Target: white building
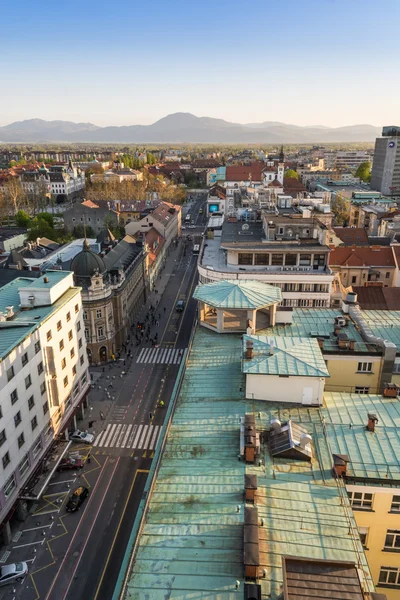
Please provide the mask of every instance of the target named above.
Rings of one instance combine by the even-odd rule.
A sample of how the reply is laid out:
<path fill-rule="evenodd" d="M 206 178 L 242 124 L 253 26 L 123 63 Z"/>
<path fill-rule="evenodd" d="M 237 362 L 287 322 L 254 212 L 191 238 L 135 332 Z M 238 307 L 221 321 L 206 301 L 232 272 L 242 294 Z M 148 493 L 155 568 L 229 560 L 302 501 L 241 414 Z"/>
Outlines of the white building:
<path fill-rule="evenodd" d="M 0 378 L 1 400 L 0 425 L 0 451 L 2 475 L 0 479 L 0 521 L 4 519 L 16 503 L 22 490 L 52 445 L 55 436 L 67 429 L 72 421 L 72 426 L 76 426 L 74 414 L 85 398 L 89 388 L 88 364 L 84 334 L 80 288 L 74 286 L 73 273 L 62 271 L 50 271 L 38 279 L 20 277 L 0 289 Z"/>
<path fill-rule="evenodd" d="M 66 201 L 75 197 L 85 189 L 85 173 L 80 169 L 75 167 L 71 161 L 66 165 L 55 165 L 48 169 L 44 166 L 35 171 L 26 171 L 21 174 L 21 185 L 25 193 L 42 195 L 51 194 L 55 197 L 58 202 Z"/>
<path fill-rule="evenodd" d="M 368 154 L 364 151 L 338 151 L 336 155 L 335 167 L 337 169 L 358 168 L 361 164 L 366 162 L 370 162 L 370 158 Z"/>

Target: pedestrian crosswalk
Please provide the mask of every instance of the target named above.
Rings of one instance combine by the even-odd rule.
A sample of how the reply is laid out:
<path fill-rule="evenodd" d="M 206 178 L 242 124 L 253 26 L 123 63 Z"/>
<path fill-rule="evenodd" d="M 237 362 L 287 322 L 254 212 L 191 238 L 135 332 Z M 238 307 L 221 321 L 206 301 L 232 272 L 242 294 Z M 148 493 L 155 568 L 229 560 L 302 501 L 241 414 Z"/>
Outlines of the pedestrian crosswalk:
<path fill-rule="evenodd" d="M 137 358 L 136 362 L 144 364 L 180 364 L 183 354 L 183 350 L 167 348 L 143 348 Z"/>
<path fill-rule="evenodd" d="M 120 448 L 143 449 L 148 449 L 152 450 L 155 448 L 159 434 L 162 426 L 154 425 L 132 425 L 113 423 L 115 424 L 108 424 L 106 429 L 94 440 L 93 446 L 105 448 Z"/>

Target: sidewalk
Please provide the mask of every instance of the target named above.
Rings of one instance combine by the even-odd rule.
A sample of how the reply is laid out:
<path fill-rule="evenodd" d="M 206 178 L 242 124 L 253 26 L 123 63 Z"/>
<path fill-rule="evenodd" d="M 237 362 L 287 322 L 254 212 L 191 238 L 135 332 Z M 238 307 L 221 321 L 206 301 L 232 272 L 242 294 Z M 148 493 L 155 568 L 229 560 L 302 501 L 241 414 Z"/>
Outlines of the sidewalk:
<path fill-rule="evenodd" d="M 108 418 L 117 400 L 125 379 L 124 375 L 130 368 L 141 348 L 136 346 L 131 335 L 131 341 L 121 353 L 120 359 L 112 363 L 102 366 L 90 367 L 92 386 L 88 396 L 89 408 L 86 412 L 83 420 L 78 420 L 78 428 L 99 434 Z M 163 268 L 155 283 L 155 290 L 149 293 L 147 300 L 135 318 L 136 321 L 143 321 L 151 306 L 157 308 L 162 299 L 164 293 L 177 262 L 180 258 L 183 246 L 180 239 L 177 246 L 172 248 Z M 131 349 L 133 358 L 127 358 L 127 353 Z"/>

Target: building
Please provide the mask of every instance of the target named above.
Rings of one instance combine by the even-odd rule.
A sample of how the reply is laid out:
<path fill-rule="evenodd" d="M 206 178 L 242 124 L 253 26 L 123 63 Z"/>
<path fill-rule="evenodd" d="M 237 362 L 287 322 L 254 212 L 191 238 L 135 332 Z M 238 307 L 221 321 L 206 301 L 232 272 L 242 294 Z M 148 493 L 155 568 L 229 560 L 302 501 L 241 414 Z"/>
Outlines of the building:
<path fill-rule="evenodd" d="M 330 250 L 326 243 L 327 228 L 314 217 L 310 218 L 299 213 L 291 215 L 272 214 L 266 211 L 260 211 L 260 218 L 255 221 L 244 221 L 238 222 L 236 218 L 223 223 L 221 235 L 216 236 L 212 231 L 207 231 L 207 238 L 203 246 L 198 266 L 200 282 L 207 283 L 224 279 L 255 280 L 281 287 L 282 295 L 281 306 L 298 306 L 321 307 L 330 305 L 331 286 L 334 276 L 328 265 L 328 257 Z"/>
<path fill-rule="evenodd" d="M 142 242 L 137 242 L 132 236 L 127 235 L 104 256 L 91 251 L 86 240 L 83 245 L 83 250 L 72 259 L 70 268 L 74 273 L 74 280 L 82 289 L 82 296 L 84 327 L 84 333 L 87 344 L 87 350 L 90 363 L 95 365 L 109 361 L 120 351 L 122 344 L 126 342 L 133 321 L 146 299 L 146 285 L 145 252 Z"/>
<path fill-rule="evenodd" d="M 364 151 L 338 151 L 336 154 L 335 164 L 335 168 L 339 170 L 342 169 L 357 169 L 361 164 L 366 162 L 370 162 L 370 158 L 368 154 Z"/>
<path fill-rule="evenodd" d="M 147 233 L 152 227 L 165 239 L 165 250 L 167 250 L 172 242 L 180 235 L 181 227 L 181 207 L 167 202 L 161 202 L 153 211 L 139 220 L 130 222 L 125 225 L 125 230 L 128 235 L 135 236 L 138 234 Z"/>
<path fill-rule="evenodd" d="M 47 168 L 44 165 L 34 170 L 23 170 L 20 175 L 21 185 L 25 193 L 39 196 L 52 195 L 55 199 L 57 203 L 61 203 L 72 200 L 81 196 L 85 188 L 85 174 L 80 168 L 76 168 L 71 160 L 67 165 L 53 165 Z"/>
<path fill-rule="evenodd" d="M 23 228 L 9 227 L 0 227 L 0 252 L 7 253 L 14 249 L 20 248 L 23 246 L 27 236 L 27 230 Z"/>
<path fill-rule="evenodd" d="M 74 228 L 78 226 L 83 227 L 83 226 L 90 227 L 95 235 L 98 235 L 105 227 L 118 226 L 118 215 L 112 210 L 110 210 L 109 203 L 103 202 L 94 202 L 90 200 L 86 200 L 79 204 L 75 203 L 73 207 L 63 212 L 64 226 L 67 231 L 73 231 Z"/>
<path fill-rule="evenodd" d="M 390 196 L 400 196 L 400 127 L 384 127 L 382 133 L 382 137 L 376 139 L 375 145 L 373 165 L 371 177 L 371 187 L 378 190 L 384 194 Z"/>
<path fill-rule="evenodd" d="M 351 286 L 349 285 L 361 286 L 374 284 L 389 287 L 395 286 L 397 282 L 398 268 L 393 249 L 391 246 L 363 246 L 359 247 L 355 246 L 345 247 L 340 246 L 333 248 L 329 256 L 329 265 L 334 273 L 338 273 L 344 286 Z"/>
<path fill-rule="evenodd" d="M 244 400 L 245 377 L 241 370 L 242 346 L 240 335 L 219 335 L 200 327 L 196 332 L 180 390 L 176 396 L 173 416 L 157 471 L 155 485 L 149 488 L 144 514 L 133 554 L 128 550 L 123 563 L 129 565 L 121 595 L 117 590 L 116 598 L 143 598 L 150 589 L 152 600 L 171 598 L 206 598 L 210 600 L 264 599 L 331 598 L 359 600 L 372 600 L 375 588 L 343 482 L 332 475 L 333 458 L 319 409 L 314 407 L 295 407 L 282 403 Z M 118 579 L 124 580 L 124 570 Z"/>
<path fill-rule="evenodd" d="M 72 272 L 50 271 L 39 278 L 20 277 L 0 288 L 0 371 L 1 401 L 0 453 L 2 461 L 2 487 L 0 491 L 0 520 L 4 520 L 16 504 L 21 492 L 52 446 L 55 436 L 72 426 L 76 426 L 75 414 L 86 398 L 90 382 L 82 315 L 82 301 L 79 287 L 74 286 Z"/>

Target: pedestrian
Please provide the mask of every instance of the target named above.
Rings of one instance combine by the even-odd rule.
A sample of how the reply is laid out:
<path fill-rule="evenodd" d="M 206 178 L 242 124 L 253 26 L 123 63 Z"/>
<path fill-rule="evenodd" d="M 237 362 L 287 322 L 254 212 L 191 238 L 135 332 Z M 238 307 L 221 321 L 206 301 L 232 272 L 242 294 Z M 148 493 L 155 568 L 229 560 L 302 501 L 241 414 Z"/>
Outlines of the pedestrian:
<path fill-rule="evenodd" d="M 113 388 L 113 385 L 111 381 L 108 386 L 110 389 L 110 387 Z"/>
<path fill-rule="evenodd" d="M 91 461 L 91 453 L 89 452 L 87 456 L 87 461 L 90 465 Z"/>
<path fill-rule="evenodd" d="M 104 420 L 104 414 L 101 410 L 100 412 L 100 416 L 101 420 Z"/>
<path fill-rule="evenodd" d="M 159 322 L 160 321 L 156 320 L 156 326 L 159 327 Z"/>
<path fill-rule="evenodd" d="M 126 365 L 126 361 L 124 358 L 123 365 L 125 366 Z"/>
<path fill-rule="evenodd" d="M 166 311 L 166 307 L 164 307 L 164 315 Z"/>
<path fill-rule="evenodd" d="M 105 367 L 102 367 L 102 373 L 106 372 L 105 371 Z"/>

